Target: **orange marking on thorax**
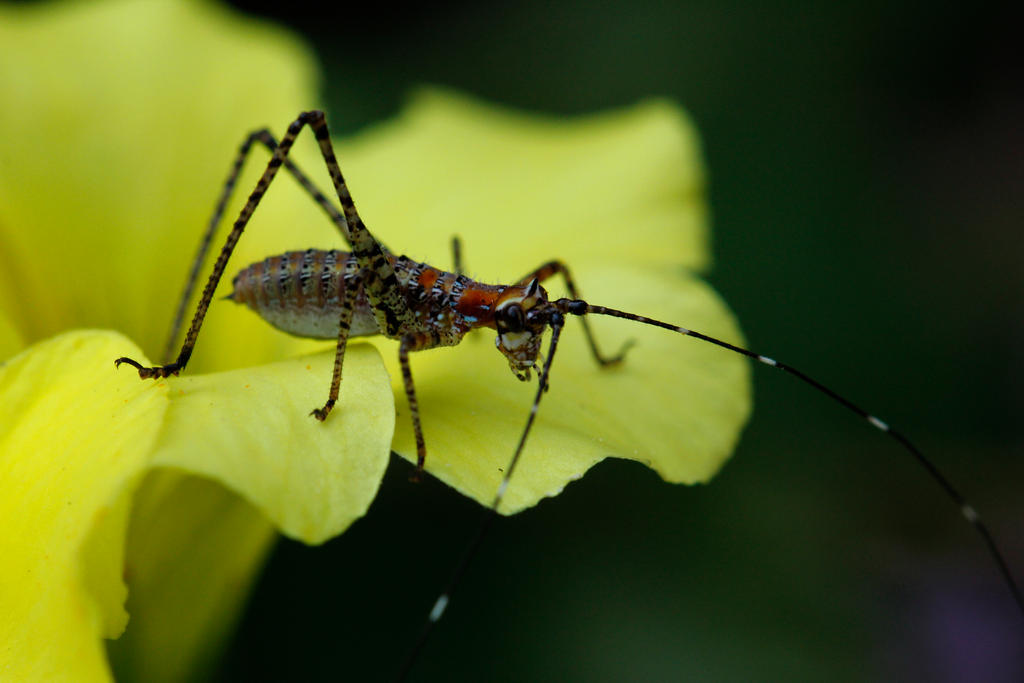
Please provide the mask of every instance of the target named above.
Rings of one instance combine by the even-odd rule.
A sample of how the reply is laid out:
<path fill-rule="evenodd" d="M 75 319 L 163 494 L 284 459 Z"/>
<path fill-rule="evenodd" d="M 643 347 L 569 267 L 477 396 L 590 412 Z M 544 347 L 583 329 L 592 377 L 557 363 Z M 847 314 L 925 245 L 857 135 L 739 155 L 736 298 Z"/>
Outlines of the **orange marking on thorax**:
<path fill-rule="evenodd" d="M 496 304 L 504 292 L 505 287 L 497 288 L 485 285 L 469 284 L 465 289 L 455 305 L 456 309 L 461 315 L 476 319 L 473 327 L 494 327 L 494 312 Z"/>
<path fill-rule="evenodd" d="M 440 271 L 430 268 L 425 268 L 420 274 L 418 278 L 418 284 L 426 290 L 431 289 L 434 285 L 439 277 Z"/>

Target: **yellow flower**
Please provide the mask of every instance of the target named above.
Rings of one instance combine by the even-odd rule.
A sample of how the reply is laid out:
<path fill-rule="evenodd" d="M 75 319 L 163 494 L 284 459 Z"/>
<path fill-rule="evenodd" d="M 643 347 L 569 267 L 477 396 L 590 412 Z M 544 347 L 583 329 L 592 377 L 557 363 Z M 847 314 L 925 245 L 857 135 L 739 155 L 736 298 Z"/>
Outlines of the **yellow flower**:
<path fill-rule="evenodd" d="M 292 118 L 298 108 L 313 106 L 314 70 L 303 47 L 279 30 L 244 22 L 209 6 L 173 2 L 121 2 L 0 9 L 0 124 L 6 132 L 0 157 L 0 352 L 7 361 L 0 370 L 0 514 L 6 532 L 0 536 L 0 680 L 101 679 L 109 677 L 102 637 L 116 637 L 126 625 L 124 573 L 132 587 L 127 606 L 135 622 L 113 653 L 121 668 L 147 680 L 182 678 L 225 633 L 274 534 L 268 520 L 290 536 L 317 543 L 341 532 L 369 507 L 387 462 L 395 414 L 389 383 L 375 350 L 357 346 L 346 364 L 347 390 L 335 422 L 320 425 L 306 416 L 323 391 L 331 360 L 323 355 L 250 370 L 188 376 L 154 385 L 113 367 L 113 357 L 144 353 L 123 335 L 94 331 L 60 332 L 76 328 L 114 328 L 126 333 L 151 352 L 159 351 L 194 241 L 239 141 L 249 125 Z M 195 365 L 222 368 L 295 356 L 296 343 L 239 329 L 237 336 L 211 328 Z M 292 216 L 318 227 L 320 218 L 300 194 L 283 191 L 269 201 L 267 219 Z M 278 249 L 269 225 L 256 223 L 250 237 L 256 249 Z M 134 507 L 126 559 L 123 551 L 129 508 Z M 202 475 L 219 484 L 198 484 L 179 471 Z M 143 474 L 158 469 L 132 501 Z"/>
<path fill-rule="evenodd" d="M 0 10 L 0 98 L 0 129 L 8 131 L 0 156 L 0 356 L 0 514 L 6 527 L 0 545 L 0 678 L 103 680 L 110 677 L 101 637 L 117 637 L 125 627 L 123 564 L 132 624 L 111 651 L 118 670 L 149 680 L 183 677 L 214 654 L 273 535 L 265 519 L 287 535 L 315 544 L 340 532 L 365 511 L 376 491 L 391 447 L 406 457 L 415 452 L 404 397 L 395 402 L 384 367 L 398 380 L 395 343 L 350 344 L 339 406 L 322 426 L 307 416 L 327 396 L 333 345 L 288 338 L 236 305 L 215 302 L 184 375 L 153 384 L 112 366 L 114 357 L 159 352 L 192 252 L 238 144 L 248 130 L 266 124 L 281 130 L 300 110 L 313 107 L 314 70 L 302 46 L 284 33 L 197 3 L 122 1 Z M 587 301 L 649 315 L 739 342 L 740 335 L 724 304 L 691 273 L 708 266 L 703 182 L 694 133 L 680 110 L 662 100 L 599 116 L 557 121 L 503 111 L 447 93 L 420 92 L 400 116 L 336 147 L 362 218 L 390 249 L 444 267 L 450 263 L 449 239 L 461 235 L 469 272 L 488 282 L 511 282 L 552 257 L 567 261 Z M 605 456 L 634 457 L 674 482 L 707 481 L 728 456 L 749 410 L 747 366 L 742 359 L 671 333 L 611 319 L 591 321 L 606 350 L 637 339 L 625 365 L 605 371 L 594 366 L 576 320 L 567 323 L 541 412 L 501 511 L 511 513 L 556 493 Z M 534 388 L 517 382 L 490 343 L 471 339 L 457 348 L 417 354 L 412 360 L 428 451 L 427 470 L 475 499 L 489 503 L 525 422 Z M 236 268 L 273 253 L 312 246 L 345 248 L 342 239 L 292 181 L 282 179 L 270 190 L 231 261 Z M 307 132 L 294 157 L 318 179 L 326 176 Z M 267 156 L 257 152 L 239 186 L 247 193 Z M 558 297 L 565 291 L 557 280 L 544 285 Z"/>

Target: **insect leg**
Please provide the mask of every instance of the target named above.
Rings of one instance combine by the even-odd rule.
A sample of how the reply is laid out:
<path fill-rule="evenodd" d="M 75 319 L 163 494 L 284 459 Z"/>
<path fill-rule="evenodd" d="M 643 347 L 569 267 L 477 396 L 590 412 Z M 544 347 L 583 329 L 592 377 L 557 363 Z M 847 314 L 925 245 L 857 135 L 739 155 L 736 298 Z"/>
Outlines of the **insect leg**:
<path fill-rule="evenodd" d="M 180 297 L 170 331 L 161 360 L 166 361 L 170 360 L 183 323 L 186 307 L 193 294 L 199 275 L 199 271 L 208 253 L 216 229 L 220 222 L 249 152 L 255 143 L 262 143 L 272 154 L 279 144 L 267 128 L 263 128 L 250 133 L 239 147 L 238 152 L 216 204 L 191 265 L 184 289 Z M 283 165 L 299 184 L 325 212 L 336 225 L 341 226 L 345 224 L 344 216 L 316 186 L 291 160 L 286 158 Z M 342 229 L 343 236 L 347 233 Z"/>
<path fill-rule="evenodd" d="M 385 247 L 371 234 L 359 216 L 336 159 L 323 111 L 303 112 L 289 128 L 289 132 L 301 130 L 302 126 L 308 124 L 315 135 L 344 213 L 348 230 L 347 239 L 360 266 L 365 272 L 363 283 L 366 294 L 382 333 L 391 338 L 401 338 L 404 329 L 413 329 L 415 318 L 400 287 L 393 266 L 393 262 Z"/>
<path fill-rule="evenodd" d="M 331 383 L 328 398 L 323 407 L 314 409 L 310 414 L 320 421 L 324 421 L 337 401 L 342 377 L 342 367 L 354 309 L 361 281 L 359 270 L 354 278 L 345 283 L 345 291 L 339 321 L 339 328 Z"/>
<path fill-rule="evenodd" d="M 161 366 L 146 367 L 129 358 L 123 357 L 115 360 L 115 366 L 126 363 L 136 368 L 141 378 L 160 378 L 179 373 L 186 365 L 194 349 L 197 337 L 216 288 L 225 270 L 228 260 L 253 213 L 275 177 L 290 151 L 299 132 L 311 120 L 316 120 L 315 114 L 319 114 L 319 121 L 323 120 L 322 112 L 306 112 L 290 125 L 284 137 L 276 148 L 263 173 L 235 222 L 217 258 L 203 291 L 181 349 L 175 361 Z M 347 225 L 341 224 L 339 228 L 343 233 L 348 234 Z"/>
<path fill-rule="evenodd" d="M 123 357 L 115 360 L 115 366 L 125 363 L 137 368 L 141 378 L 160 378 L 179 373 L 186 365 L 194 348 L 196 340 L 217 285 L 224 272 L 228 260 L 253 213 L 280 168 L 284 164 L 297 136 L 307 124 L 312 128 L 344 212 L 335 223 L 349 243 L 361 267 L 365 270 L 364 287 L 382 332 L 393 338 L 398 337 L 403 326 L 412 324 L 414 318 L 401 291 L 391 262 L 385 248 L 371 234 L 360 219 L 337 163 L 330 140 L 323 111 L 302 112 L 290 125 L 234 224 L 218 256 L 198 304 L 181 349 L 175 361 L 161 366 L 146 367 L 131 358 Z"/>
<path fill-rule="evenodd" d="M 518 285 L 525 286 L 535 279 L 542 282 L 557 274 L 562 275 L 569 293 L 573 299 L 579 299 L 576 287 L 567 265 L 563 261 L 553 260 L 544 264 L 519 280 Z M 627 351 L 635 344 L 635 340 L 630 339 L 625 342 L 617 354 L 611 357 L 605 357 L 600 351 L 586 316 L 579 319 L 583 325 L 585 336 L 593 357 L 600 366 L 614 365 L 622 361 Z"/>
<path fill-rule="evenodd" d="M 411 477 L 413 481 L 418 481 L 422 474 L 426 455 L 425 443 L 421 425 L 418 405 L 408 357 L 409 352 L 416 350 L 420 347 L 415 336 L 407 335 L 401 339 L 399 350 L 399 359 L 403 377 L 404 387 L 410 411 L 415 437 L 417 453 L 417 462 L 416 469 Z"/>

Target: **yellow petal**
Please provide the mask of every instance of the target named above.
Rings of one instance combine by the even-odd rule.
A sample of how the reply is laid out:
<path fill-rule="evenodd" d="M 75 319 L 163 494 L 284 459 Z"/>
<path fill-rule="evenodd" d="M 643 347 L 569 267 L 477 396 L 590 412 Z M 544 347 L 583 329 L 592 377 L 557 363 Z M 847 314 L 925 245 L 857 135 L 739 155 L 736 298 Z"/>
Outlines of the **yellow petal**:
<path fill-rule="evenodd" d="M 27 344 L 73 327 L 115 327 L 138 341 L 153 358 L 159 355 L 195 248 L 241 141 L 250 130 L 269 125 L 280 131 L 301 109 L 315 106 L 313 61 L 304 45 L 279 28 L 239 18 L 212 3 L 169 0 L 120 0 L 99 2 L 0 7 L 0 102 L 0 129 L 20 132 L 5 137 L 0 176 L 0 243 L 0 306 Z M 311 246 L 303 230 L 329 238 L 333 231 L 316 208 L 291 180 L 282 180 L 267 197 L 232 263 L 242 264 L 281 249 Z M 194 368 L 240 366 L 279 357 L 297 345 L 283 336 L 246 336 L 261 325 L 249 319 L 233 332 L 209 328 L 197 350 Z M 246 194 L 269 155 L 257 148 L 240 185 Z M 240 206 L 236 197 L 225 221 L 230 222 Z M 301 144 L 295 155 L 301 159 L 312 147 Z M 240 348 L 239 335 L 250 341 Z"/>
<path fill-rule="evenodd" d="M 725 306 L 703 285 L 682 273 L 708 265 L 703 176 L 696 134 L 680 109 L 657 100 L 618 112 L 562 119 L 524 115 L 439 91 L 422 91 L 400 118 L 339 146 L 339 157 L 359 209 L 379 239 L 397 251 L 448 268 L 450 236 L 461 235 L 467 270 L 488 283 L 513 282 L 553 257 L 567 262 L 586 300 L 647 315 L 741 342 L 741 336 Z M 728 457 L 749 412 L 749 380 L 743 359 L 665 331 L 619 321 L 593 321 L 608 354 L 630 336 L 641 340 L 623 367 L 600 371 L 590 357 L 577 321 L 569 321 L 536 429 L 502 511 L 515 511 L 557 492 L 609 454 L 649 463 L 671 482 L 707 481 Z M 439 349 L 413 355 L 412 364 L 428 451 L 428 470 L 488 505 L 523 428 L 535 388 L 517 383 L 493 345 L 493 333 L 481 332 L 454 349 Z M 415 452 L 407 410 L 400 398 L 395 449 L 408 457 Z M 404 395 L 394 347 L 380 342 L 398 396 Z M 544 283 L 554 297 L 566 294 L 563 281 Z"/>
<path fill-rule="evenodd" d="M 333 352 L 258 367 L 213 374 L 184 376 L 171 380 L 170 405 L 155 451 L 154 465 L 180 468 L 221 482 L 252 502 L 285 534 L 308 543 L 319 543 L 341 532 L 367 509 L 377 490 L 389 457 L 395 415 L 389 383 L 375 349 L 356 343 L 347 350 L 339 402 L 323 424 L 310 416 L 311 409 L 324 405 L 332 372 Z"/>
<path fill-rule="evenodd" d="M 305 414 L 329 375 L 333 356 L 326 354 L 257 368 L 182 379 L 169 389 L 167 382 L 141 382 L 134 373 L 115 371 L 110 360 L 119 352 L 141 353 L 127 339 L 112 333 L 76 332 L 36 346 L 0 368 L 0 403 L 11 408 L 0 417 L 0 518 L 5 519 L 5 533 L 0 540 L 0 641 L 11 645 L 0 653 L 0 670 L 19 679 L 67 676 L 71 680 L 103 679 L 106 669 L 99 637 L 119 635 L 126 622 L 122 576 L 124 536 L 133 493 L 142 473 L 151 465 L 176 467 L 217 480 L 247 497 L 288 534 L 317 543 L 344 530 L 372 501 L 387 463 L 395 413 L 376 351 L 356 344 L 351 350 L 353 358 L 367 357 L 345 376 L 351 383 L 324 425 Z M 241 512 L 220 493 L 186 481 L 191 496 L 173 490 L 176 513 L 171 517 L 160 507 L 167 495 L 166 485 L 141 501 L 142 520 L 136 526 L 145 546 L 128 565 L 133 585 L 139 579 L 141 595 L 169 607 L 169 596 L 195 601 L 199 610 L 153 610 L 135 640 L 158 651 L 175 641 L 188 647 L 175 650 L 176 666 L 186 673 L 192 658 L 208 656 L 243 597 L 255 562 L 265 553 L 269 540 L 266 523 L 252 525 L 252 512 Z M 187 546 L 188 562 L 167 581 L 168 555 Z M 197 570 L 217 565 L 223 585 Z M 126 651 L 122 657 L 139 661 L 138 652 Z M 216 525 L 203 524 L 216 513 Z"/>
<path fill-rule="evenodd" d="M 119 673 L 141 681 L 172 681 L 188 678 L 212 662 L 231 627 L 274 537 L 273 528 L 307 543 L 319 543 L 344 531 L 373 501 L 388 462 L 395 417 L 390 387 L 375 349 L 357 343 L 349 348 L 340 400 L 324 424 L 307 414 L 325 400 L 333 362 L 331 352 L 249 369 L 171 379 L 150 389 L 166 393 L 171 402 L 153 450 L 152 466 L 170 468 L 150 474 L 139 493 L 130 531 L 126 571 L 131 589 L 128 606 L 134 620 L 124 637 L 109 648 Z M 251 502 L 251 506 L 226 493 L 222 485 Z"/>
<path fill-rule="evenodd" d="M 0 519 L 4 519 L 4 533 L 0 535 L 0 651 L 0 672 L 5 680 L 104 680 L 108 673 L 100 636 L 114 637 L 125 627 L 124 588 L 121 578 L 123 540 L 131 494 L 144 468 L 167 403 L 159 389 L 143 386 L 137 379 L 112 371 L 111 357 L 123 351 L 138 352 L 132 343 L 118 334 L 88 332 L 70 333 L 36 346 L 0 368 L 0 491 Z"/>
<path fill-rule="evenodd" d="M 561 118 L 523 114 L 442 91 L 424 90 L 414 97 L 400 117 L 339 146 L 339 159 L 360 213 L 378 238 L 394 250 L 448 269 L 451 265 L 450 238 L 461 234 L 469 271 L 478 277 L 507 282 L 554 257 L 575 263 L 591 260 L 680 265 L 694 270 L 707 267 L 709 257 L 703 172 L 696 132 L 680 108 L 665 100 L 653 100 L 625 109 L 594 115 Z"/>
<path fill-rule="evenodd" d="M 657 470 L 667 481 L 689 483 L 708 481 L 730 455 L 750 411 L 749 366 L 744 358 L 683 335 L 622 320 L 593 316 L 590 321 L 602 350 L 611 355 L 629 338 L 637 341 L 621 366 L 602 369 L 591 359 L 579 320 L 568 319 L 552 367 L 549 391 L 542 400 L 538 417 L 500 511 L 510 514 L 555 494 L 601 459 L 612 456 L 637 460 Z M 537 384 L 518 382 L 493 344 L 493 333 L 483 332 L 452 349 L 427 351 L 411 357 L 428 454 L 427 469 L 442 480 L 488 506 L 525 425 Z M 620 266 L 580 272 L 579 283 L 588 301 L 654 317 L 738 343 L 743 340 L 730 313 L 705 283 L 663 270 Z M 414 461 L 415 449 L 405 401 L 399 399 L 394 450 Z M 383 350 L 388 363 L 393 354 Z M 401 377 L 393 366 L 392 377 Z"/>

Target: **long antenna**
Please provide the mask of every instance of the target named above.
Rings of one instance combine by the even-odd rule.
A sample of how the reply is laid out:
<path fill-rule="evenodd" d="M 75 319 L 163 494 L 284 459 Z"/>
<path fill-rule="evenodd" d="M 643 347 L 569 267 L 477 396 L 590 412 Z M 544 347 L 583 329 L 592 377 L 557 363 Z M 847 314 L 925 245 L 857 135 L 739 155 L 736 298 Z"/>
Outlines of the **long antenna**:
<path fill-rule="evenodd" d="M 558 311 L 552 311 L 549 323 L 552 329 L 552 335 L 547 356 L 538 380 L 538 388 L 525 426 L 511 460 L 505 471 L 491 505 L 485 512 L 473 539 L 462 555 L 445 588 L 436 600 L 416 640 L 404 659 L 395 680 L 397 682 L 404 681 L 437 623 L 442 616 L 454 592 L 478 551 L 497 514 L 498 508 L 504 496 L 524 448 L 529 433 L 535 419 L 542 396 L 548 390 L 548 379 L 557 344 L 564 322 L 564 315 Z"/>
<path fill-rule="evenodd" d="M 768 357 L 696 331 L 650 318 L 602 306 L 593 306 L 582 300 L 560 299 L 550 303 L 554 311 L 551 315 L 552 337 L 550 349 L 540 377 L 539 387 L 526 424 L 512 459 L 501 481 L 492 505 L 488 508 L 472 541 L 464 553 L 444 590 L 437 599 L 414 645 L 409 651 L 395 680 L 400 682 L 405 679 L 434 628 L 442 616 L 455 590 L 478 551 L 497 514 L 499 506 L 521 454 L 538 409 L 541 397 L 547 388 L 549 372 L 555 349 L 564 322 L 563 313 L 577 316 L 602 315 L 620 318 L 662 328 L 712 344 L 788 373 L 856 414 L 877 429 L 893 438 L 906 449 L 939 485 L 958 507 L 962 515 L 980 535 L 1011 593 L 1020 613 L 1024 618 L 1024 597 L 992 535 L 976 510 L 952 484 L 949 480 L 905 435 L 891 428 L 888 424 L 798 369 Z"/>
<path fill-rule="evenodd" d="M 983 540 L 1004 579 L 1023 618 L 1024 616 L 1024 597 L 992 535 L 976 510 L 952 484 L 948 478 L 903 434 L 891 428 L 888 424 L 816 380 L 797 369 L 768 357 L 692 330 L 642 316 L 605 307 L 591 305 L 581 300 L 562 299 L 554 303 L 568 313 L 579 316 L 593 314 L 612 316 L 659 327 L 707 342 L 753 359 L 765 365 L 779 369 L 792 375 L 856 414 L 880 431 L 890 436 L 905 448 L 940 486 L 958 507 L 962 515 L 974 528 Z"/>

